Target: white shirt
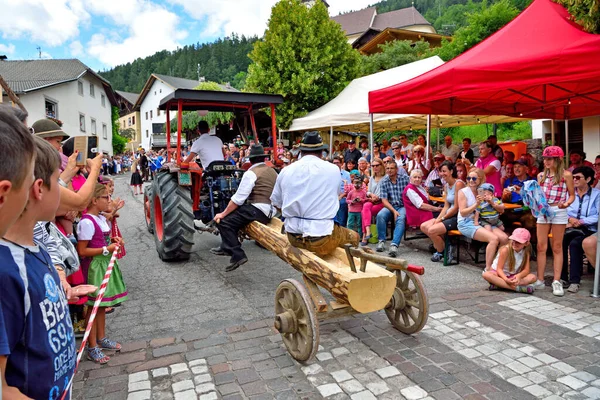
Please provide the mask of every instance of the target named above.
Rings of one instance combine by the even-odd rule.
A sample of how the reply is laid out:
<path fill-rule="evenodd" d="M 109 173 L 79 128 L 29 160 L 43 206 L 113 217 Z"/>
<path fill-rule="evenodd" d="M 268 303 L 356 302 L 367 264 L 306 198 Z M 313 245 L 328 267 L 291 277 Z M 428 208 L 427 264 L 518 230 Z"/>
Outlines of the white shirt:
<path fill-rule="evenodd" d="M 468 186 L 460 190 L 465 196 L 467 201 L 466 208 L 473 206 L 476 202 L 477 201 L 475 196 L 472 191 Z M 458 222 L 469 219 L 473 220 L 475 212 L 474 210 L 472 213 L 465 217 L 463 217 L 460 211 L 460 209 L 458 213 L 457 220 Z M 458 201 L 458 194 L 456 194 L 456 200 L 454 201 Z"/>
<path fill-rule="evenodd" d="M 509 261 L 507 258 L 503 267 L 503 271 L 505 275 L 512 275 L 516 274 L 520 272 L 520 267 L 522 264 L 524 257 L 525 251 L 521 250 L 520 252 L 514 251 L 515 263 L 514 267 L 514 271 L 510 272 L 508 263 Z M 491 268 L 493 271 L 497 271 L 500 252 L 498 251 L 492 263 Z"/>
<path fill-rule="evenodd" d="M 208 134 L 204 133 L 194 141 L 191 147 L 191 151 L 199 156 L 203 168 L 207 168 L 212 161 L 223 161 L 224 158 L 222 150 L 223 144 L 221 140 L 216 136 L 212 136 Z"/>
<path fill-rule="evenodd" d="M 413 159 L 408 162 L 408 171 L 417 170 L 422 170 L 421 165 L 418 163 Z M 422 163 L 429 172 L 431 169 L 431 159 L 427 159 L 422 162 Z"/>
<path fill-rule="evenodd" d="M 259 164 L 252 165 L 249 170 L 245 172 L 240 183 L 238 188 L 235 194 L 231 197 L 231 201 L 233 201 L 236 205 L 240 206 L 245 203 L 245 202 L 251 193 L 255 185 L 257 179 L 257 175 L 251 170 L 254 168 L 261 165 L 264 165 L 264 163 L 257 163 Z M 268 217 L 273 214 L 271 213 L 272 207 L 270 204 L 262 203 L 255 203 L 251 205 L 255 207 Z"/>
<path fill-rule="evenodd" d="M 77 234 L 79 240 L 88 241 L 92 239 L 95 232 L 95 228 L 93 222 L 88 219 L 81 219 L 77 226 Z M 91 214 L 87 214 L 92 217 L 102 230 L 104 232 L 110 231 L 110 226 L 109 228 L 108 222 L 104 216 L 96 216 Z"/>
<path fill-rule="evenodd" d="M 409 199 L 414 206 L 419 209 L 420 209 L 423 204 L 423 199 L 412 189 L 408 189 L 406 194 Z M 424 188 L 418 186 L 418 189 L 427 199 L 428 195 Z"/>
<path fill-rule="evenodd" d="M 341 177 L 339 168 L 335 165 L 312 156 L 306 156 L 282 170 L 277 179 L 271 198 L 273 206 L 280 208 L 285 219 L 284 225 L 287 232 L 316 237 L 330 235 L 333 230 L 335 217 L 339 208 L 338 191 L 341 184 Z"/>
<path fill-rule="evenodd" d="M 410 143 L 408 143 L 407 146 L 402 146 L 401 144 L 401 151 L 405 152 L 406 156 L 410 159 L 413 155 L 413 151 L 414 145 Z"/>

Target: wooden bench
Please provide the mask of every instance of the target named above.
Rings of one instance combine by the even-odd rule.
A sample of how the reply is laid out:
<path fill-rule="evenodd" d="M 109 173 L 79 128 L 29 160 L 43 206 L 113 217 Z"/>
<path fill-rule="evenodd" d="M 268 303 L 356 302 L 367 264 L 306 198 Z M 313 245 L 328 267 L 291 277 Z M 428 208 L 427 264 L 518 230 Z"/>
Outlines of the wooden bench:
<path fill-rule="evenodd" d="M 443 266 L 455 265 L 459 264 L 460 260 L 460 242 L 462 235 L 458 230 L 449 230 L 445 236 L 445 246 L 443 256 Z M 449 258 L 448 249 L 450 245 L 456 247 L 456 256 L 453 262 L 449 262 Z"/>
<path fill-rule="evenodd" d="M 426 236 L 420 229 L 420 227 L 416 226 L 406 226 L 406 227 L 403 238 L 404 241 L 408 241 L 412 240 L 419 239 L 427 238 L 427 234 Z M 416 232 L 414 235 L 408 236 L 408 231 L 412 232 Z"/>

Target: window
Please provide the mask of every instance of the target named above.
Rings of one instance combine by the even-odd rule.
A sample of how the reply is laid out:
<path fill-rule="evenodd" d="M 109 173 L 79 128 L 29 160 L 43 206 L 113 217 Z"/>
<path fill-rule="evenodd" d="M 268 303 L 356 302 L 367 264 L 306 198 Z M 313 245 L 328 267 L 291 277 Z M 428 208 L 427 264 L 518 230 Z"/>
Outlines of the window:
<path fill-rule="evenodd" d="M 46 117 L 54 118 L 58 118 L 58 108 L 57 103 L 51 100 L 47 99 L 45 99 L 45 109 Z"/>
<path fill-rule="evenodd" d="M 157 108 L 156 116 L 158 116 L 156 117 L 160 116 L 160 110 L 161 109 Z"/>
<path fill-rule="evenodd" d="M 85 115 L 80 113 L 79 116 L 79 125 L 81 133 L 86 131 L 85 126 Z"/>
<path fill-rule="evenodd" d="M 156 93 L 158 92 L 154 91 L 154 95 L 158 94 Z"/>
<path fill-rule="evenodd" d="M 102 133 L 103 139 L 107 139 L 107 125 L 103 123 L 102 126 Z"/>
<path fill-rule="evenodd" d="M 125 129 L 126 128 L 126 124 L 124 120 L 122 122 L 122 128 Z"/>
<path fill-rule="evenodd" d="M 132 124 L 135 125 L 135 115 L 131 117 L 132 119 Z"/>
<path fill-rule="evenodd" d="M 105 95 L 102 94 L 101 97 L 101 106 L 104 107 L 106 106 L 106 99 Z"/>
<path fill-rule="evenodd" d="M 150 137 L 149 136 L 149 132 L 150 131 L 146 130 L 146 138 Z"/>
<path fill-rule="evenodd" d="M 145 115 L 145 119 L 148 120 L 148 112 L 146 112 Z"/>
<path fill-rule="evenodd" d="M 90 83 L 90 95 L 91 97 L 95 97 L 95 88 L 93 84 L 94 83 Z"/>
<path fill-rule="evenodd" d="M 92 118 L 91 119 L 91 133 L 92 135 L 96 135 L 97 133 L 97 129 L 96 120 Z"/>
<path fill-rule="evenodd" d="M 128 120 L 128 126 L 131 126 L 131 117 L 129 117 Z"/>
<path fill-rule="evenodd" d="M 82 96 L 84 95 L 83 88 L 83 83 L 84 82 L 78 81 L 78 94 Z"/>
<path fill-rule="evenodd" d="M 162 89 L 159 89 L 159 92 L 162 93 Z"/>
<path fill-rule="evenodd" d="M 150 113 L 150 119 L 154 118 L 153 117 L 153 112 L 151 109 L 149 113 Z"/>

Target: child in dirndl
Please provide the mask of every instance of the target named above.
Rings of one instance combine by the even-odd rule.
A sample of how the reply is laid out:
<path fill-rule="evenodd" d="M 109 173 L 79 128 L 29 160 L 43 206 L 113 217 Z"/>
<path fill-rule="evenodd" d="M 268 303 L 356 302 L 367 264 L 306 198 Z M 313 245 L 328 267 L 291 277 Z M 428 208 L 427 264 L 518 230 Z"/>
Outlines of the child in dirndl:
<path fill-rule="evenodd" d="M 81 259 L 81 267 L 88 283 L 100 288 L 109 264 L 112 254 L 118 245 L 122 246 L 123 242 L 121 238 L 111 237 L 111 228 L 107 220 L 101 213 L 108 211 L 110 206 L 109 202 L 110 196 L 105 185 L 97 184 L 86 214 L 82 218 L 77 227 L 78 237 L 77 249 Z M 106 308 L 119 304 L 126 300 L 128 295 L 118 264 L 115 259 L 114 266 L 89 336 L 87 355 L 88 359 L 101 364 L 107 363 L 110 358 L 104 354 L 104 350 L 120 351 L 122 345 L 106 337 Z M 87 306 L 93 306 L 99 292 L 90 294 Z M 92 311 L 92 307 L 89 308 L 88 318 Z"/>

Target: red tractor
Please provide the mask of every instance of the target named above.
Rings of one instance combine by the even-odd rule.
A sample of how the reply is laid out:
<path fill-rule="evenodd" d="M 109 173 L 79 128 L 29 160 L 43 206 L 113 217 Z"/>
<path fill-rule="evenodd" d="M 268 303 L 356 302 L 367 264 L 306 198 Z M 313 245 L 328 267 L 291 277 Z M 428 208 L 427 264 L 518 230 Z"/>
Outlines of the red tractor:
<path fill-rule="evenodd" d="M 165 261 L 185 260 L 189 258 L 194 242 L 193 237 L 195 232 L 194 219 L 199 219 L 206 223 L 210 222 L 215 214 L 222 211 L 237 188 L 242 172 L 227 162 L 215 162 L 203 170 L 196 162 L 184 163 L 181 158 L 182 112 L 204 110 L 209 111 L 233 112 L 237 119 L 248 118 L 256 141 L 258 142 L 257 132 L 254 115 L 259 109 L 270 107 L 271 113 L 271 131 L 274 148 L 276 144 L 276 128 L 275 105 L 283 103 L 283 96 L 275 95 L 236 92 L 225 92 L 179 89 L 161 100 L 159 108 L 166 111 L 167 154 L 175 150 L 175 162 L 166 162 L 157 173 L 152 185 L 145 188 L 144 195 L 144 210 L 146 223 L 149 231 L 154 234 L 156 247 L 159 257 Z M 170 113 L 172 109 L 177 109 L 177 149 L 170 149 Z"/>

